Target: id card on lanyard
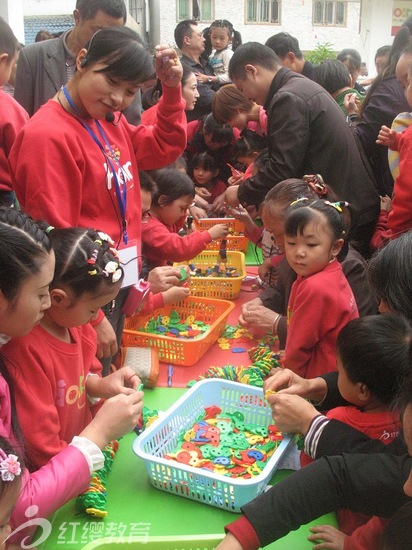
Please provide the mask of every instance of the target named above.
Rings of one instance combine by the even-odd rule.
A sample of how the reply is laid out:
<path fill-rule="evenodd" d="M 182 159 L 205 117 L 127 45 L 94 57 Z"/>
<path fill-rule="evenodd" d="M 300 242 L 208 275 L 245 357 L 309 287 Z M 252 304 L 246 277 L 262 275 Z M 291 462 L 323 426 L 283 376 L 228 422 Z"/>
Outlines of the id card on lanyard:
<path fill-rule="evenodd" d="M 121 288 L 125 288 L 134 285 L 138 282 L 139 277 L 138 262 L 138 251 L 137 242 L 134 240 L 130 240 L 127 245 L 122 246 L 124 247 L 118 249 L 118 252 L 120 260 L 120 264 L 124 272 L 124 277 L 122 283 Z"/>

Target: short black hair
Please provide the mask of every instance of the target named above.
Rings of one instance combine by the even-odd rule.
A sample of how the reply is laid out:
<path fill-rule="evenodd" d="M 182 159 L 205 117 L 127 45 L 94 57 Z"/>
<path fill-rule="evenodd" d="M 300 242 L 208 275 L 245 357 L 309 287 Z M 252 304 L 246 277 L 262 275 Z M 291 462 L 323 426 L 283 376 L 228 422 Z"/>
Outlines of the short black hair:
<path fill-rule="evenodd" d="M 93 19 L 98 11 L 100 10 L 111 17 L 116 18 L 122 18 L 124 23 L 126 23 L 127 15 L 126 5 L 124 0 L 77 0 L 76 7 L 82 19 L 87 20 Z"/>
<path fill-rule="evenodd" d="M 195 187 L 193 182 L 188 175 L 174 168 L 164 168 L 151 172 L 157 188 L 152 198 L 152 205 L 158 205 L 159 198 L 163 195 L 166 196 L 167 200 L 164 204 L 170 204 L 179 198 L 187 195 L 193 197 L 195 196 Z"/>
<path fill-rule="evenodd" d="M 328 92 L 332 94 L 341 89 L 350 85 L 350 75 L 347 67 L 340 61 L 336 59 L 327 59 L 322 61 L 319 65 L 314 66 L 313 73 L 313 80 L 319 84 Z"/>
<path fill-rule="evenodd" d="M 273 50 L 267 46 L 257 42 L 247 42 L 236 49 L 229 63 L 229 77 L 233 80 L 239 78 L 244 80 L 246 77 L 245 65 L 249 64 L 261 66 L 269 70 L 275 70 L 280 67 L 280 63 L 279 59 Z"/>
<path fill-rule="evenodd" d="M 13 32 L 11 28 L 8 24 L 4 19 L 0 17 L 0 54 L 7 54 L 9 57 L 9 62 L 11 62 L 16 53 L 19 48 L 19 43 Z"/>
<path fill-rule="evenodd" d="M 185 36 L 191 37 L 193 33 L 192 26 L 198 26 L 197 21 L 193 19 L 189 20 L 184 20 L 179 22 L 175 28 L 174 33 L 174 37 L 177 47 L 181 50 L 183 43 Z"/>
<path fill-rule="evenodd" d="M 286 32 L 280 32 L 268 38 L 265 45 L 272 49 L 280 58 L 285 58 L 289 51 L 294 53 L 297 58 L 303 58 L 303 54 L 300 48 L 299 43 L 297 39 Z"/>
<path fill-rule="evenodd" d="M 337 339 L 337 353 L 340 358 L 344 369 L 351 383 L 363 383 L 379 400 L 382 404 L 389 405 L 394 401 L 405 378 L 411 372 L 411 361 L 410 352 L 412 336 L 411 326 L 405 318 L 399 315 L 387 314 L 360 317 L 352 320 L 342 328 Z"/>
<path fill-rule="evenodd" d="M 351 65 L 352 63 L 357 71 L 358 70 L 359 70 L 361 66 L 361 57 L 358 51 L 354 49 L 350 48 L 347 48 L 342 50 L 338 53 L 336 58 L 340 61 L 342 62 L 349 61 Z"/>

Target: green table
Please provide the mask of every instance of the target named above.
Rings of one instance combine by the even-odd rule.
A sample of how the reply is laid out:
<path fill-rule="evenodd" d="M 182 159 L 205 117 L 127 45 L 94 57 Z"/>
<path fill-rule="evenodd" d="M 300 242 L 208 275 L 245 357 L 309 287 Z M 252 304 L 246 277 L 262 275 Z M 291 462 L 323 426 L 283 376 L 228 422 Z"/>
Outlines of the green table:
<path fill-rule="evenodd" d="M 45 542 L 38 546 L 38 550 L 56 550 L 60 548 L 67 550 L 91 549 L 112 550 L 136 549 L 157 550 L 211 550 L 215 545 L 210 542 L 199 542 L 199 535 L 213 535 L 217 538 L 224 533 L 224 525 L 236 519 L 239 515 L 156 489 L 151 485 L 143 463 L 133 452 L 131 447 L 136 435 L 130 434 L 122 439 L 107 484 L 107 518 L 98 519 L 76 512 L 74 501 L 70 501 L 49 519 L 52 525 L 52 532 Z M 145 391 L 145 403 L 148 407 L 164 411 L 179 398 L 186 390 L 177 388 L 157 388 Z M 306 539 L 308 532 L 308 526 L 303 526 L 283 539 L 266 547 L 277 550 L 308 550 L 313 547 Z M 152 537 L 165 536 L 169 539 L 180 538 L 184 535 L 189 535 L 189 540 L 182 540 L 176 545 L 151 540 Z M 313 524 L 324 523 L 336 525 L 334 513 L 319 519 Z M 278 470 L 271 483 L 277 483 L 291 472 Z M 104 542 L 106 537 L 118 537 L 116 541 Z M 136 543 L 135 537 L 142 541 Z"/>

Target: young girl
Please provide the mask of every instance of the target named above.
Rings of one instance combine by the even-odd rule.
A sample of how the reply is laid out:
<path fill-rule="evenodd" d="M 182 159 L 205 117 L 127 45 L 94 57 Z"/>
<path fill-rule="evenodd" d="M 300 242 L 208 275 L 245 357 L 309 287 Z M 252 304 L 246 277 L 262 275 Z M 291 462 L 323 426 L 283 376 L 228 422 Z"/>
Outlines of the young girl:
<path fill-rule="evenodd" d="M 402 384 L 410 370 L 410 353 L 412 334 L 411 325 L 401 316 L 388 314 L 384 315 L 367 316 L 352 320 L 342 329 L 337 338 L 337 349 L 338 388 L 341 395 L 350 405 L 333 408 L 326 414 L 327 418 L 339 420 L 353 427 L 374 439 L 378 439 L 387 445 L 398 437 L 400 429 L 399 415 L 392 410 L 391 406 L 399 392 Z M 353 532 L 370 520 L 370 516 L 356 514 L 345 509 L 337 511 L 339 530 L 333 529 L 335 541 L 343 546 L 346 536 L 354 534 L 347 542 L 359 537 L 361 531 Z M 303 467 L 313 461 L 302 452 L 301 460 Z"/>
<path fill-rule="evenodd" d="M 181 81 L 182 85 L 182 95 L 186 104 L 185 108 L 185 112 L 192 111 L 195 107 L 199 94 L 197 87 L 197 79 L 190 66 L 183 62 L 182 63 L 183 72 Z M 144 124 L 155 124 L 157 120 L 157 105 L 162 93 L 162 87 L 159 80 L 153 88 L 153 93 L 157 93 L 158 98 L 157 99 L 152 106 L 144 111 L 141 116 L 141 122 Z"/>
<path fill-rule="evenodd" d="M 224 182 L 219 179 L 219 158 L 205 151 L 200 153 L 196 153 L 192 158 L 189 165 L 189 174 L 193 181 L 195 186 L 195 191 L 196 195 L 206 200 L 208 204 L 213 205 L 215 199 L 225 192 L 227 187 Z"/>
<path fill-rule="evenodd" d="M 205 42 L 205 48 L 204 55 L 209 55 L 207 63 L 211 68 L 215 76 L 210 76 L 200 73 L 196 73 L 198 80 L 204 83 L 210 82 L 214 84 L 216 88 L 227 83 L 231 82 L 228 73 L 229 62 L 236 48 L 241 45 L 242 41 L 240 33 L 234 29 L 232 24 L 226 19 L 213 21 L 209 28 L 204 32 Z"/>
<path fill-rule="evenodd" d="M 141 257 L 141 208 L 138 169 L 156 169 L 173 162 L 183 151 L 186 141 L 186 121 L 180 83 L 182 68 L 174 48 L 156 46 L 156 72 L 163 85 L 163 95 L 159 102 L 157 124 L 130 126 L 122 115 L 122 110 L 131 104 L 142 82 L 153 74 L 153 58 L 137 34 L 127 27 L 107 27 L 96 32 L 86 47 L 80 50 L 76 59 L 76 70 L 72 79 L 28 121 L 15 141 L 9 157 L 15 192 L 22 208 L 33 216 L 47 219 L 54 227 L 99 227 L 113 238 L 117 248 L 128 249 L 128 257 Z M 103 316 L 97 326 L 99 349 L 102 356 L 108 357 L 105 367 L 108 373 L 112 356 L 117 348 L 115 331 L 120 340 L 124 319 L 121 310 L 129 289 L 125 288 L 118 294 L 114 310 L 105 310 L 114 329 Z M 137 262 L 128 262 L 125 266 L 127 280 L 132 284 L 138 281 Z"/>
<path fill-rule="evenodd" d="M 215 93 L 212 103 L 212 110 L 215 120 L 222 124 L 228 123 L 232 128 L 243 130 L 247 128 L 255 131 L 260 135 L 267 135 L 267 117 L 266 112 L 262 106 L 247 98 L 238 90 L 234 84 L 230 84 L 221 88 Z"/>
<path fill-rule="evenodd" d="M 287 309 L 288 333 L 283 361 L 283 365 L 303 377 L 311 378 L 327 372 L 336 370 L 336 338 L 343 326 L 352 319 L 358 317 L 358 311 L 353 293 L 337 259 L 339 254 L 344 247 L 350 228 L 350 206 L 343 202 L 332 203 L 328 201 L 319 200 L 312 202 L 306 199 L 298 200 L 290 206 L 284 225 L 286 259 L 297 275 L 297 280 L 293 283 Z"/>
<path fill-rule="evenodd" d="M 168 262 L 188 261 L 204 250 L 207 244 L 216 239 L 224 238 L 228 233 L 228 227 L 223 224 L 217 224 L 205 232 L 195 231 L 181 238 L 177 233 L 183 226 L 186 219 L 187 211 L 195 196 L 194 184 L 188 175 L 173 169 L 164 169 L 156 172 L 154 176 L 157 189 L 152 199 L 151 216 L 143 225 L 143 253 L 149 266 L 164 265 Z"/>
<path fill-rule="evenodd" d="M 66 447 L 73 437 L 79 434 L 92 419 L 90 405 L 102 397 L 107 398 L 120 393 L 130 394 L 134 371 L 126 367 L 104 378 L 100 377 L 101 365 L 96 356 L 96 334 L 89 321 L 95 318 L 101 307 L 114 300 L 120 289 L 123 273 L 111 240 L 106 234 L 92 230 L 77 228 L 51 230 L 50 236 L 56 260 L 54 277 L 50 284 L 51 305 L 37 325 L 29 334 L 14 338 L 4 346 L 4 355 L 8 372 L 13 382 L 17 412 L 27 447 L 31 467 L 37 469 Z M 37 412 L 33 423 L 33 411 Z"/>
<path fill-rule="evenodd" d="M 64 449 L 39 471 L 29 475 L 28 471 L 23 471 L 21 489 L 11 519 L 11 527 L 14 529 L 27 521 L 26 509 L 34 504 L 39 508 L 34 518 L 46 518 L 70 499 L 88 488 L 91 472 L 104 466 L 104 458 L 99 449 L 103 449 L 111 440 L 116 439 L 133 429 L 143 408 L 142 393 L 134 391 L 129 395 L 119 395 L 106 401 L 88 426 Z M 26 215 L 14 209 L 0 209 L 0 263 L 8 268 L 0 270 L 0 330 L 2 343 L 29 333 L 42 318 L 46 309 L 50 306 L 49 287 L 54 271 L 54 258 L 49 237 Z M 12 406 L 12 396 L 7 382 L 3 359 L 0 355 L 0 434 L 18 448 L 19 461 L 22 456 L 22 446 L 17 418 Z M 31 411 L 30 427 L 34 427 L 33 418 L 39 418 L 35 407 Z M 135 375 L 132 386 L 136 389 L 141 381 Z M 13 504 L 10 497 L 8 504 L 9 514 Z M 6 512 L 3 501 L 0 506 L 2 513 Z M 6 456 L 13 451 L 4 449 Z M 19 541 L 24 536 L 19 531 Z M 9 522 L 6 516 L 4 522 Z"/>

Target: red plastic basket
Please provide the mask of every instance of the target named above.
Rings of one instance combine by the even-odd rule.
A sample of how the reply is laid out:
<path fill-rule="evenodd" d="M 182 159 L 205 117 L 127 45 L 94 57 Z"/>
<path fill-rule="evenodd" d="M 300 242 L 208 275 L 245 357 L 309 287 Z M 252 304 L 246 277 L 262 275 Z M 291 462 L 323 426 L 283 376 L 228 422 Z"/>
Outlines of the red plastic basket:
<path fill-rule="evenodd" d="M 185 366 L 191 366 L 197 362 L 221 335 L 224 331 L 229 313 L 235 307 L 232 302 L 222 300 L 194 297 L 190 297 L 183 301 L 166 306 L 148 315 L 137 315 L 126 319 L 125 327 L 122 340 L 123 346 L 136 347 L 150 347 L 158 349 L 159 361 Z M 177 311 L 183 318 L 192 315 L 197 319 L 211 325 L 205 333 L 195 339 L 183 339 L 144 332 L 138 329 L 143 328 L 150 319 L 160 315 L 169 316 L 172 310 Z"/>
<path fill-rule="evenodd" d="M 217 224 L 225 224 L 236 233 L 243 233 L 243 235 L 229 235 L 226 237 L 227 245 L 227 250 L 236 251 L 245 253 L 247 249 L 249 241 L 247 237 L 244 236 L 245 228 L 243 222 L 240 221 L 234 218 L 205 218 L 198 221 L 199 222 L 193 221 L 193 227 L 200 231 L 205 231 Z M 205 250 L 219 250 L 221 240 L 216 240 L 208 244 Z"/>

